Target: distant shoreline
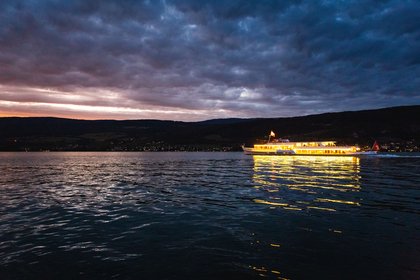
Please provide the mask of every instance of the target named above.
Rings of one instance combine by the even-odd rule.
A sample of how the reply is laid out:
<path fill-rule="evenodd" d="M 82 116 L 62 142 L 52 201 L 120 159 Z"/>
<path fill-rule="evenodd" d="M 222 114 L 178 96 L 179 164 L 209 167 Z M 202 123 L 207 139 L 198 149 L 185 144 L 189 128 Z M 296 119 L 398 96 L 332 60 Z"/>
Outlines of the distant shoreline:
<path fill-rule="evenodd" d="M 341 145 L 355 145 L 364 150 L 369 149 L 376 140 L 385 152 L 420 152 L 420 126 L 417 119 L 420 114 L 420 106 L 406 106 L 372 110 L 331 113 L 288 118 L 252 119 L 219 119 L 200 122 L 185 122 L 150 120 L 132 120 L 122 121 L 104 120 L 96 121 L 53 118 L 0 118 L 0 151 L 149 151 L 153 152 L 164 151 L 241 151 L 241 145 L 249 146 L 259 142 L 267 142 L 269 131 L 275 131 L 277 136 L 295 141 L 335 141 Z"/>

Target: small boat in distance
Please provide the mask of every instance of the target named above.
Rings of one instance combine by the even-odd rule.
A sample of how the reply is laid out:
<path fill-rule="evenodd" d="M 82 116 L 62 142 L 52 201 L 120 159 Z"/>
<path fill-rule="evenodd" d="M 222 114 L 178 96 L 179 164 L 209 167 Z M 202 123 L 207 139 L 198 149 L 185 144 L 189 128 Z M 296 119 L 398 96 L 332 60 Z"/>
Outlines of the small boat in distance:
<path fill-rule="evenodd" d="M 373 151 L 361 151 L 359 147 L 355 146 L 337 146 L 335 141 L 322 141 L 300 142 L 292 142 L 287 139 L 275 139 L 275 133 L 272 131 L 270 132 L 268 142 L 263 144 L 255 144 L 254 147 L 249 147 L 241 146 L 245 154 L 254 155 L 308 155 L 315 156 L 313 155 L 332 156 L 348 156 L 371 155 L 376 154 L 380 146 L 375 142 Z"/>

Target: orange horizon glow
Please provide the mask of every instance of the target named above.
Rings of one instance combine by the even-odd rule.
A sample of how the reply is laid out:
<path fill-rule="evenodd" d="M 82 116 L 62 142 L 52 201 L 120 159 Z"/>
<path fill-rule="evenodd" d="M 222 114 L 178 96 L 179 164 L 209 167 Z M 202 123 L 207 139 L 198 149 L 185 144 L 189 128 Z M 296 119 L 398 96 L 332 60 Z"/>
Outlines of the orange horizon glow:
<path fill-rule="evenodd" d="M 142 119 L 165 120 L 190 121 L 201 121 L 214 118 L 239 117 L 244 117 L 239 113 L 219 108 L 215 110 L 212 106 L 201 108 L 183 108 L 182 104 L 169 105 L 150 102 L 151 103 L 127 99 L 126 92 L 101 88 L 89 88 L 89 90 L 78 88 L 67 91 L 59 89 L 54 89 L 34 87 L 7 86 L 0 84 L 0 117 L 50 117 L 85 120 L 137 120 Z"/>
<path fill-rule="evenodd" d="M 0 118 L 14 118 L 12 117 L 23 118 L 37 117 L 48 118 L 64 118 L 68 119 L 85 120 L 101 120 L 101 118 L 97 118 L 88 116 L 76 116 L 71 114 L 45 115 L 47 114 L 37 113 L 26 113 L 22 112 L 12 113 L 6 113 L 0 112 Z M 119 120 L 121 119 L 115 118 L 109 118 L 109 120 Z"/>
<path fill-rule="evenodd" d="M 168 108 L 156 106 L 149 106 L 145 108 L 110 106 L 100 106 L 72 104 L 47 103 L 37 102 L 20 102 L 0 101 L 0 117 L 4 118 L 7 117 L 46 117 L 61 118 L 83 120 L 163 120 L 192 121 L 200 121 L 213 118 L 212 117 L 216 118 L 220 116 L 227 117 L 231 116 L 231 112 L 223 110 L 191 110 L 179 108 Z"/>

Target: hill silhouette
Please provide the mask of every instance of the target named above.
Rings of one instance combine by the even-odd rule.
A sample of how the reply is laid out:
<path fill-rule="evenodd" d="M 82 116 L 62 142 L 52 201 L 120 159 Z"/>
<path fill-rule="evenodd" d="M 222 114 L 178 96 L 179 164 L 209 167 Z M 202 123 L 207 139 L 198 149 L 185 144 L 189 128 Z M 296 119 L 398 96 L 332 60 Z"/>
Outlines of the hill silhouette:
<path fill-rule="evenodd" d="M 44 150 L 59 151 L 110 151 L 114 150 L 141 151 L 148 150 L 153 151 L 194 150 L 239 150 L 242 144 L 250 145 L 257 142 L 266 141 L 268 133 L 273 130 L 278 137 L 287 138 L 295 141 L 318 140 L 334 140 L 341 144 L 357 144 L 362 147 L 371 145 L 376 139 L 386 147 L 396 150 L 418 150 L 420 135 L 420 106 L 404 106 L 372 110 L 341 112 L 286 118 L 228 119 L 219 119 L 197 122 L 166 121 L 154 120 L 82 120 L 42 117 L 19 118 L 15 117 L 0 118 L 0 151 L 40 151 Z"/>

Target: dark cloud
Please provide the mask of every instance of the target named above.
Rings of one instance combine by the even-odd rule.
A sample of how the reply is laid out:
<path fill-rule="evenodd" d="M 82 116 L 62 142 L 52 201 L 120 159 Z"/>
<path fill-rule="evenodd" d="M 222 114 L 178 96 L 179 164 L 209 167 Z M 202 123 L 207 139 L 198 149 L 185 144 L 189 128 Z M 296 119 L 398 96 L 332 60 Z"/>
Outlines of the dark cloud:
<path fill-rule="evenodd" d="M 175 111 L 173 117 L 180 119 L 200 119 L 234 116 L 242 117 L 281 116 L 415 104 L 420 104 L 420 22 L 417 18 L 420 13 L 420 4 L 416 1 L 234 1 L 193 1 L 189 0 L 143 1 L 14 1 L 0 1 L 0 112 L 23 112 L 31 104 L 50 105 L 51 115 L 63 105 L 89 106 L 94 111 L 89 117 L 104 116 L 98 113 L 106 107 L 127 109 L 125 113 L 110 115 L 118 118 L 171 117 L 161 113 Z M 77 106 L 69 110 L 77 115 Z"/>

